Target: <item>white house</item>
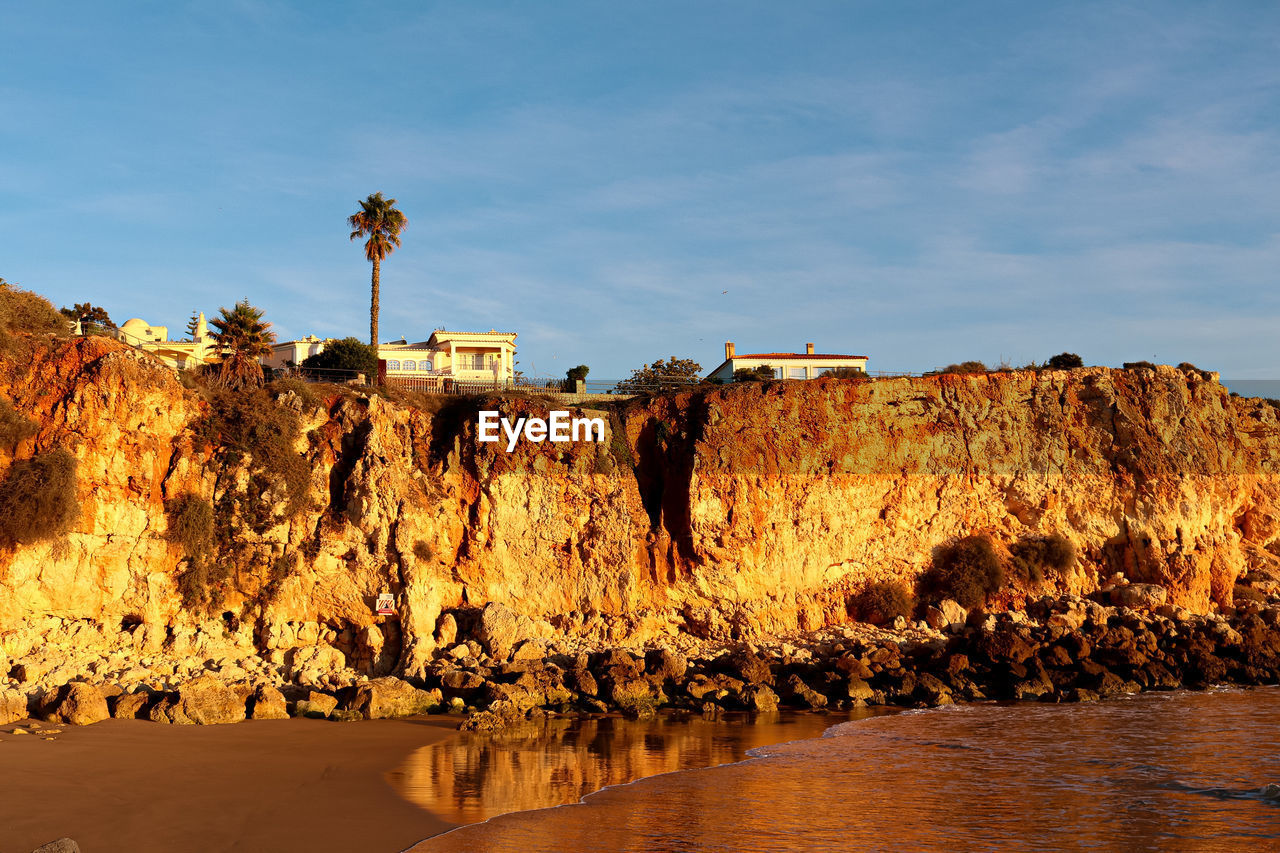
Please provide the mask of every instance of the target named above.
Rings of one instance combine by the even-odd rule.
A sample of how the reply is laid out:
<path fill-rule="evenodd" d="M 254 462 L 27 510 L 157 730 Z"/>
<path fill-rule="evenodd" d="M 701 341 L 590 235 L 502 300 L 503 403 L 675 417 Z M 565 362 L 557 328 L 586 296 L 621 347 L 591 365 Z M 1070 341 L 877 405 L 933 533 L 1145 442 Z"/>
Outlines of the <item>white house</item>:
<path fill-rule="evenodd" d="M 774 377 L 778 379 L 816 379 L 825 371 L 840 368 L 852 368 L 865 373 L 868 357 L 864 355 L 816 354 L 814 343 L 807 343 L 805 353 L 783 353 L 779 352 L 736 354 L 734 342 L 725 342 L 725 361 L 709 374 L 708 378 L 720 380 L 727 383 L 733 381 L 734 372 L 743 368 L 753 370 L 766 366 L 772 369 Z"/>
<path fill-rule="evenodd" d="M 273 343 L 271 354 L 261 360 L 267 367 L 277 368 L 287 367 L 289 362 L 299 366 L 309 356 L 320 353 L 331 339 L 321 339 L 314 335 L 309 335 L 301 339 Z"/>
<path fill-rule="evenodd" d="M 463 381 L 508 381 L 513 379 L 517 333 L 483 332 L 456 332 L 439 329 L 432 333 L 429 340 L 413 343 L 402 340 L 378 345 L 378 356 L 385 362 L 387 378 L 448 377 Z"/>

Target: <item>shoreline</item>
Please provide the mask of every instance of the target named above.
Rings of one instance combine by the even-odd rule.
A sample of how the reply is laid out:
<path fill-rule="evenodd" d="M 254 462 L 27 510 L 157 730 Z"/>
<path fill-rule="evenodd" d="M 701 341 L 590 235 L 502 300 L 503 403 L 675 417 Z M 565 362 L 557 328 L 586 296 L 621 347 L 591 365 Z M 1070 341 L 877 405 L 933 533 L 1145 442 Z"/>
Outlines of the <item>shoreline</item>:
<path fill-rule="evenodd" d="M 192 849 L 193 839 L 200 839 L 205 850 L 402 850 L 453 825 L 401 798 L 387 778 L 407 750 L 451 737 L 456 720 L 440 717 L 366 721 L 344 726 L 317 720 L 250 721 L 232 726 L 161 726 L 138 720 L 107 720 L 88 727 L 42 725 L 27 735 L 13 735 L 14 724 L 0 729 L 0 765 L 6 769 L 0 787 L 0 849 L 25 853 L 62 836 L 74 839 L 86 851 L 130 850 L 142 853 Z M 48 741 L 38 731 L 59 731 Z"/>

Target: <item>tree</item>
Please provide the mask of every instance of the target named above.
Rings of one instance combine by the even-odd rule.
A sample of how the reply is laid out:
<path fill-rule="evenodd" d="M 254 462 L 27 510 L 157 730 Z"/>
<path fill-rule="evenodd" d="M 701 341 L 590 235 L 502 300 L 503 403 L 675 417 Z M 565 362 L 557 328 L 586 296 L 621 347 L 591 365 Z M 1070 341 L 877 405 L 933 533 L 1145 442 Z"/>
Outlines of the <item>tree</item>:
<path fill-rule="evenodd" d="M 1069 369 L 1083 367 L 1083 360 L 1078 354 L 1065 352 L 1050 358 L 1047 363 L 1049 368 L 1054 369 Z"/>
<path fill-rule="evenodd" d="M 650 365 L 634 370 L 631 377 L 617 384 L 617 390 L 625 392 L 640 392 L 668 390 L 697 384 L 702 370 L 701 365 L 690 359 L 679 359 L 672 356 L 665 360 L 660 359 Z"/>
<path fill-rule="evenodd" d="M 224 387 L 236 389 L 261 386 L 263 382 L 263 370 L 259 359 L 271 354 L 276 335 L 270 331 L 271 324 L 263 321 L 263 311 L 250 304 L 247 298 L 238 302 L 232 310 L 220 308 L 220 317 L 213 320 L 210 325 L 214 328 L 213 337 L 223 351 L 222 358 L 214 373 L 215 381 Z"/>
<path fill-rule="evenodd" d="M 111 319 L 106 309 L 87 303 L 76 303 L 72 308 L 62 307 L 59 312 L 72 321 L 80 320 L 88 324 L 94 324 L 109 329 L 115 329 L 116 325 Z"/>
<path fill-rule="evenodd" d="M 567 370 L 566 377 L 569 382 L 574 382 L 580 380 L 584 380 L 589 373 L 589 367 L 586 365 L 578 365 Z"/>
<path fill-rule="evenodd" d="M 951 364 L 944 368 L 939 372 L 947 374 L 960 374 L 983 373 L 989 372 L 986 366 L 982 361 L 967 361 L 957 364 Z"/>
<path fill-rule="evenodd" d="M 342 339 L 328 342 L 322 351 L 307 357 L 301 364 L 302 369 L 334 371 L 348 371 L 354 373 L 363 373 L 371 382 L 378 372 L 378 357 L 376 348 L 364 343 L 354 336 Z"/>
<path fill-rule="evenodd" d="M 733 382 L 768 381 L 775 378 L 775 371 L 770 365 L 761 365 L 753 368 L 738 368 L 733 371 Z"/>
<path fill-rule="evenodd" d="M 868 379 L 867 373 L 862 369 L 855 367 L 837 367 L 824 370 L 819 376 L 826 377 L 842 379 Z"/>
<path fill-rule="evenodd" d="M 395 208 L 396 199 L 384 199 L 381 192 L 376 192 L 359 202 L 362 209 L 348 218 L 348 223 L 352 230 L 350 240 L 366 237 L 365 250 L 366 257 L 372 264 L 370 335 L 370 345 L 378 347 L 378 337 L 380 302 L 380 262 L 401 245 L 400 234 L 407 225 L 407 220 L 403 213 Z"/>
<path fill-rule="evenodd" d="M 188 339 L 194 342 L 199 325 L 199 311 L 194 311 L 185 327 L 188 334 Z"/>

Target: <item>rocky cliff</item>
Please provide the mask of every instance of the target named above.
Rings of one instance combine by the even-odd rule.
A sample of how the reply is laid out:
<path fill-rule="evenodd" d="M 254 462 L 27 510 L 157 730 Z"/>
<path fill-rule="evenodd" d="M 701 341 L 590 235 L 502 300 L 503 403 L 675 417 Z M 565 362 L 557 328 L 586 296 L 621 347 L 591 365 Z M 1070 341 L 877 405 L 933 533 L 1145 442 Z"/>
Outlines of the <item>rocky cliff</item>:
<path fill-rule="evenodd" d="M 233 677 L 250 655 L 285 677 L 350 665 L 369 674 L 420 671 L 437 647 L 482 631 L 497 645 L 534 637 L 640 644 L 671 636 L 752 637 L 848 621 L 850 598 L 874 580 L 913 580 L 929 566 L 934 548 L 963 534 L 986 533 L 1001 550 L 1029 538 L 1061 533 L 1077 547 L 1076 565 L 1041 585 L 1013 583 L 997 599 L 1009 605 L 1040 591 L 1090 592 L 1115 576 L 1165 586 L 1173 603 L 1201 612 L 1230 603 L 1234 581 L 1244 570 L 1270 571 L 1280 530 L 1280 425 L 1275 408 L 1231 397 L 1212 374 L 1172 369 L 1050 371 L 859 382 L 831 380 L 711 388 L 640 401 L 604 413 L 612 432 L 603 443 L 479 444 L 475 412 L 496 407 L 509 417 L 547 411 L 548 403 L 532 399 L 408 401 L 334 387 L 277 388 L 261 400 L 289 412 L 300 426 L 290 449 L 242 442 L 231 448 L 212 411 L 227 401 L 184 386 L 173 372 L 110 340 L 86 338 L 41 345 L 22 363 L 0 360 L 0 395 L 36 427 L 11 448 L 0 446 L 0 475 L 16 461 L 62 446 L 77 458 L 78 515 L 69 532 L 43 542 L 0 544 L 0 675 L 21 659 L 26 679 L 117 678 L 141 666 L 182 677 L 183 655 Z M 218 516 L 217 534 L 200 561 L 174 532 L 174 501 L 187 494 L 206 500 Z M 374 597 L 395 593 L 397 616 L 375 616 Z M 293 496 L 270 474 L 301 470 Z M 480 607 L 503 604 L 504 620 L 477 620 Z"/>

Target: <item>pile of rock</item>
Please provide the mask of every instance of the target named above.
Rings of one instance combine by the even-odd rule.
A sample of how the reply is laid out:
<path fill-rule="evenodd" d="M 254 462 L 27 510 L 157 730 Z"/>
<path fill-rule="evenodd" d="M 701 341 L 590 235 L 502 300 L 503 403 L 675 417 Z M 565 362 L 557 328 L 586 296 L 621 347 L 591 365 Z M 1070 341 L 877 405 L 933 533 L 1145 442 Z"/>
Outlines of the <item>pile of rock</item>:
<path fill-rule="evenodd" d="M 1164 598 L 1130 586 L 1110 599 L 1148 607 L 1144 610 L 1071 596 L 1045 597 L 1022 611 L 971 614 L 949 602 L 925 625 L 880 632 L 860 625 L 817 633 L 790 643 L 763 645 L 743 644 L 687 657 L 669 648 L 640 652 L 624 649 L 572 655 L 527 653 L 528 643 L 507 654 L 472 643 L 434 661 L 426 676 L 440 688 L 450 706 L 474 711 L 463 727 L 485 730 L 538 714 L 618 711 L 639 717 L 668 706 L 711 714 L 732 710 L 766 712 L 779 708 L 841 709 L 863 704 L 931 706 L 953 702 L 1010 699 L 1071 702 L 1145 690 L 1198 689 L 1223 682 L 1248 685 L 1280 682 L 1280 607 L 1249 603 L 1230 616 L 1198 615 L 1162 603 Z"/>
<path fill-rule="evenodd" d="M 117 685 L 73 682 L 37 695 L 32 700 L 14 689 L 0 694 L 0 724 L 31 717 L 71 725 L 88 725 L 110 718 L 143 719 L 158 723 L 204 725 L 233 723 L 249 719 L 282 719 L 299 716 L 345 720 L 386 718 L 433 713 L 444 709 L 440 690 L 425 690 L 392 676 L 365 681 L 333 693 L 285 684 L 284 691 L 268 684 L 225 683 L 210 673 L 185 682 L 173 690 L 157 690 L 144 687 L 127 693 Z"/>

